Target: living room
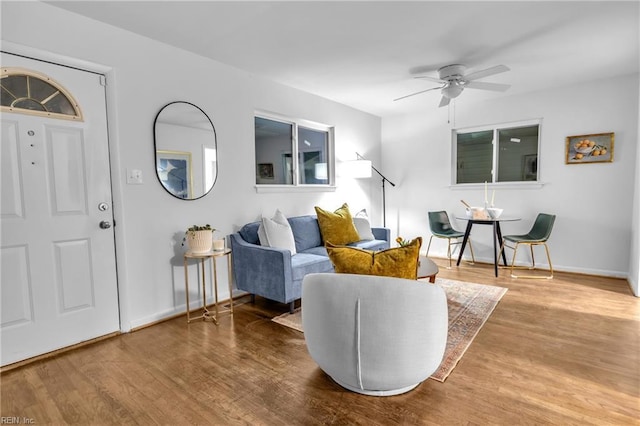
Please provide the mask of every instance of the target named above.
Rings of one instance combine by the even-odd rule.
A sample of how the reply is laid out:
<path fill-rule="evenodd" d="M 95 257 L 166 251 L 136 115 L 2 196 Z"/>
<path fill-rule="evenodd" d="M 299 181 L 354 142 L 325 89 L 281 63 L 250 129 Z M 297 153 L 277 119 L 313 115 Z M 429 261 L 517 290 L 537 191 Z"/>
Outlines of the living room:
<path fill-rule="evenodd" d="M 465 211 L 461 199 L 473 204 L 483 203 L 484 184 L 459 189 L 452 185 L 451 129 L 535 119 L 542 119 L 540 146 L 540 184 L 525 189 L 494 184 L 496 204 L 523 220 L 505 226 L 505 232 L 514 233 L 527 230 L 538 212 L 554 213 L 558 217 L 549 246 L 556 271 L 617 278 L 637 296 L 640 277 L 638 112 L 638 3 L 593 3 L 606 21 L 608 12 L 616 18 L 635 15 L 635 39 L 620 40 L 619 44 L 632 43 L 635 67 L 621 71 L 615 78 L 579 80 L 580 57 L 574 70 L 546 70 L 549 81 L 575 70 L 577 82 L 525 92 L 506 74 L 496 81 L 510 82 L 514 91 L 482 100 L 469 90 L 450 108 L 437 108 L 438 94 L 406 101 L 423 106 L 408 113 L 379 116 L 275 82 L 233 66 L 95 20 L 44 2 L 2 2 L 2 50 L 78 67 L 83 65 L 106 75 L 115 234 L 120 330 L 124 333 L 185 313 L 181 237 L 186 227 L 196 223 L 210 223 L 223 235 L 231 234 L 244 224 L 280 209 L 288 216 L 311 214 L 316 205 L 333 210 L 346 201 L 354 209 L 367 208 L 375 226 L 381 226 L 383 217 L 380 180 L 375 177 L 367 180 L 337 177 L 334 192 L 256 192 L 253 125 L 255 111 L 264 111 L 331 124 L 335 129 L 335 161 L 355 160 L 356 151 L 368 159 L 397 185 L 386 189 L 386 222 L 394 237 L 429 237 L 428 210 L 447 210 L 451 215 Z M 204 110 L 215 125 L 220 166 L 214 188 L 204 198 L 187 202 L 171 196 L 157 183 L 153 152 L 153 121 L 161 107 L 176 100 L 190 101 Z M 615 131 L 615 158 L 610 164 L 565 165 L 565 137 Z M 473 233 L 477 257 L 485 263 L 493 260 L 490 230 L 479 229 Z M 127 170 L 141 170 L 142 184 L 127 184 Z M 433 245 L 430 256 L 445 258 L 446 243 Z M 417 87 L 407 70 L 397 78 L 406 80 L 407 93 Z M 502 63 L 497 56 L 477 65 L 486 67 Z M 224 267 L 220 268 L 221 290 L 229 279 Z M 431 57 L 413 66 L 436 62 Z M 550 37 L 549 49 L 553 51 L 556 41 Z M 90 8 L 89 1 L 77 6 Z M 222 289 L 221 299 L 230 296 Z M 621 35 L 628 28 L 620 24 Z M 587 6 L 575 3 L 576 10 Z M 541 24 L 541 33 L 550 29 Z M 516 71 L 518 63 L 508 63 Z"/>

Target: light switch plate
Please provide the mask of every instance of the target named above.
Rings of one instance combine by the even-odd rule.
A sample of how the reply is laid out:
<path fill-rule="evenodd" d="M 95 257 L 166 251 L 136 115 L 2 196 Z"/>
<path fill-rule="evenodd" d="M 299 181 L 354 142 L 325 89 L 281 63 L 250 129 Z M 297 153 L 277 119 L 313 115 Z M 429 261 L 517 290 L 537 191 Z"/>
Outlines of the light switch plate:
<path fill-rule="evenodd" d="M 143 182 L 142 171 L 138 169 L 127 169 L 127 184 L 142 184 Z"/>

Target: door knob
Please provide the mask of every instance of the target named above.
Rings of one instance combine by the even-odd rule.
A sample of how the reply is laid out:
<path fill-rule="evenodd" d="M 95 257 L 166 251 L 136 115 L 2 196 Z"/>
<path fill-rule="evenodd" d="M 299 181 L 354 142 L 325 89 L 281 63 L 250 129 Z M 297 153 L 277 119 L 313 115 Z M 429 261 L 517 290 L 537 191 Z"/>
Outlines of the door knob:
<path fill-rule="evenodd" d="M 111 227 L 111 223 L 108 221 L 101 221 L 99 225 L 101 229 L 109 229 Z"/>

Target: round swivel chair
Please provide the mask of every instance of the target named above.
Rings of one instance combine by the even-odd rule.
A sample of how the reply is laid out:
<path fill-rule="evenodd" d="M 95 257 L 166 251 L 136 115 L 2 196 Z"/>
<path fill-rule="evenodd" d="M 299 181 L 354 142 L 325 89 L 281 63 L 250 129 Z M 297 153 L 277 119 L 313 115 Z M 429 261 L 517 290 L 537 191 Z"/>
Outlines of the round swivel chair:
<path fill-rule="evenodd" d="M 323 371 L 342 387 L 361 394 L 377 396 L 390 396 L 410 391 L 432 375 L 442 362 L 447 340 L 448 324 L 448 311 L 446 295 L 442 287 L 418 281 L 382 276 L 330 273 L 319 273 L 305 275 L 302 285 L 302 319 L 305 339 L 309 353 Z"/>

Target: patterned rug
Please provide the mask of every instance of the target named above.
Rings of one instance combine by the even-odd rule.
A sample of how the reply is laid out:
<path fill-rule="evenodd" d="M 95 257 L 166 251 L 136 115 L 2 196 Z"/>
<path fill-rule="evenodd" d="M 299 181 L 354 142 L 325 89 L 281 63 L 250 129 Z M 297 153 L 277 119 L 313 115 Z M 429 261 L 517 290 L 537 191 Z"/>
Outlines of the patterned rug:
<path fill-rule="evenodd" d="M 442 362 L 438 369 L 430 378 L 438 381 L 443 382 L 455 367 L 498 303 L 507 290 L 506 288 L 437 278 L 436 284 L 442 286 L 447 295 L 448 305 L 449 324 L 447 344 Z M 275 322 L 303 333 L 301 312 L 299 307 L 293 314 L 286 313 L 271 319 Z M 421 280 L 428 284 L 427 280 Z"/>

